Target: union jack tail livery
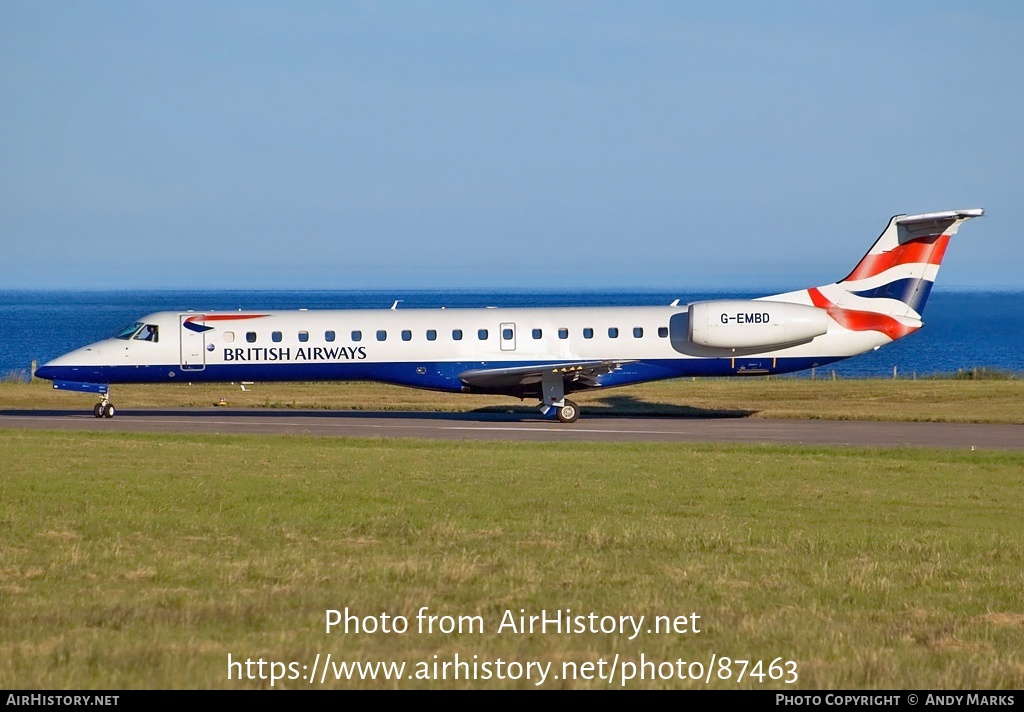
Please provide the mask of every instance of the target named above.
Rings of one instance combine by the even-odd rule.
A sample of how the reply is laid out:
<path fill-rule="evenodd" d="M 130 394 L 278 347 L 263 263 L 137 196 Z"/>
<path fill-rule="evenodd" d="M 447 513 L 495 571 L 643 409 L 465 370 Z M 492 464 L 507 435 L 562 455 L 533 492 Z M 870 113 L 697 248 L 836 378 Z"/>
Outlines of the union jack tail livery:
<path fill-rule="evenodd" d="M 915 331 L 923 325 L 922 314 L 950 238 L 964 221 L 983 215 L 983 209 L 969 209 L 910 215 L 897 215 L 891 218 L 886 228 L 868 252 L 846 278 L 834 284 L 807 290 L 813 305 L 826 310 L 831 318 L 844 328 L 856 331 L 870 330 L 880 332 L 895 340 Z"/>

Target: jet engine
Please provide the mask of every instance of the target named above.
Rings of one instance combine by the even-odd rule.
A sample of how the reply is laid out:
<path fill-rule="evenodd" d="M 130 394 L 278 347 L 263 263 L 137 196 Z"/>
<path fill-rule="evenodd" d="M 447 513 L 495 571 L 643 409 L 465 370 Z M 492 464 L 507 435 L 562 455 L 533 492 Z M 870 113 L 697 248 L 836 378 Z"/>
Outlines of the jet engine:
<path fill-rule="evenodd" d="M 693 303 L 689 305 L 689 340 L 694 344 L 718 348 L 741 348 L 781 346 L 809 340 L 826 333 L 828 328 L 827 312 L 817 307 L 792 303 L 754 300 L 719 300 Z"/>

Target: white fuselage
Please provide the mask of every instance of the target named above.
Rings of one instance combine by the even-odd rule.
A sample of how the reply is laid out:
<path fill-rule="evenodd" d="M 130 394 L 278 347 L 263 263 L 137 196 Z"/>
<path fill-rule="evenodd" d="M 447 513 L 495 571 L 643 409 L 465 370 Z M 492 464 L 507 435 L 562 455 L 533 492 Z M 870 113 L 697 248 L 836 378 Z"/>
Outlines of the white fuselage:
<path fill-rule="evenodd" d="M 474 390 L 458 377 L 464 371 L 597 361 L 616 361 L 619 367 L 599 379 L 598 385 L 609 386 L 680 376 L 782 373 L 821 365 L 875 348 L 890 339 L 874 331 L 848 331 L 831 322 L 826 334 L 797 343 L 767 348 L 711 348 L 693 343 L 688 336 L 688 305 L 651 307 L 507 308 L 271 311 L 225 312 L 160 312 L 141 318 L 139 333 L 107 339 L 69 353 L 43 366 L 39 375 L 56 380 L 103 383 L 206 381 L 372 380 L 440 390 Z M 483 389 L 522 395 L 522 387 Z"/>

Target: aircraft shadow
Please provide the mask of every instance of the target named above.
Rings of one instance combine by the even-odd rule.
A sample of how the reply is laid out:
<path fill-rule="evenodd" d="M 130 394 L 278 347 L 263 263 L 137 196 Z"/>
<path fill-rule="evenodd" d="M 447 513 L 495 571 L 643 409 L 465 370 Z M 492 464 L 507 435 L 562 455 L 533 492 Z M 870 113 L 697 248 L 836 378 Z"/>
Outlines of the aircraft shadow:
<path fill-rule="evenodd" d="M 758 411 L 741 409 L 718 409 L 650 402 L 630 395 L 609 395 L 596 400 L 589 400 L 579 404 L 584 417 L 600 416 L 607 417 L 660 417 L 706 419 L 717 418 L 744 418 L 754 416 Z M 516 405 L 511 407 L 488 406 L 477 409 L 471 412 L 481 414 L 502 412 L 507 413 L 517 412 L 523 414 L 538 411 L 533 407 Z"/>
<path fill-rule="evenodd" d="M 368 418 L 387 420 L 464 421 L 512 422 L 528 419 L 547 420 L 536 406 L 517 405 L 487 406 L 464 412 L 359 410 L 242 408 L 216 407 L 154 408 L 119 408 L 116 418 L 162 418 L 178 416 L 193 418 L 316 418 L 349 419 Z M 588 401 L 580 406 L 584 417 L 657 417 L 702 419 L 719 418 L 743 418 L 753 416 L 757 411 L 732 409 L 712 409 L 647 402 L 631 396 L 608 396 L 596 401 Z M 0 410 L 0 417 L 92 417 L 91 411 L 80 409 L 22 409 L 18 410 Z"/>

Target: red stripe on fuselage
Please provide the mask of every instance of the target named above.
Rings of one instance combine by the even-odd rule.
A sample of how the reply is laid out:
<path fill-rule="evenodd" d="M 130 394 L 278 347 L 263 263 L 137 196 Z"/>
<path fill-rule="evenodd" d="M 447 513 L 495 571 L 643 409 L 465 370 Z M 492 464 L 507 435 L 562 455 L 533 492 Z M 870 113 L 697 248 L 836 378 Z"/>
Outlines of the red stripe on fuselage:
<path fill-rule="evenodd" d="M 869 254 L 865 256 L 853 271 L 844 281 L 851 281 L 875 276 L 897 265 L 915 263 L 921 263 L 939 265 L 942 260 L 949 241 L 949 235 L 940 235 L 914 239 L 891 250 L 880 254 Z"/>
<path fill-rule="evenodd" d="M 232 314 L 230 315 L 225 314 L 221 315 L 206 315 L 189 317 L 188 321 L 223 321 L 262 318 L 269 315 L 251 314 Z"/>
<path fill-rule="evenodd" d="M 814 306 L 825 309 L 830 317 L 841 326 L 852 331 L 862 331 L 871 330 L 880 332 L 885 334 L 894 341 L 916 331 L 919 327 L 904 325 L 894 318 L 887 315 L 871 312 L 840 308 L 827 299 L 817 288 L 812 288 L 807 290 Z"/>

